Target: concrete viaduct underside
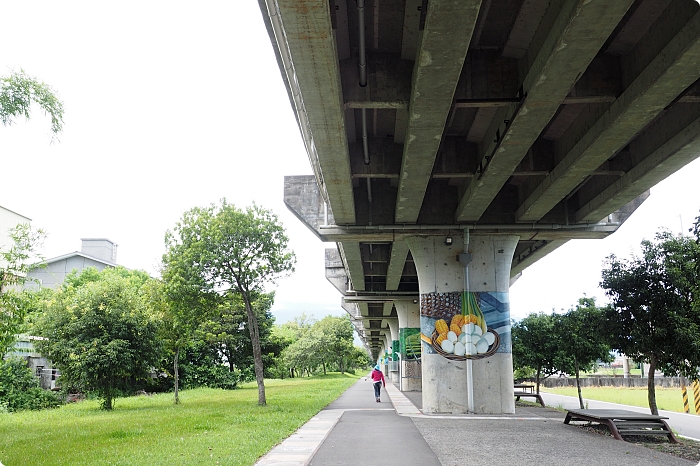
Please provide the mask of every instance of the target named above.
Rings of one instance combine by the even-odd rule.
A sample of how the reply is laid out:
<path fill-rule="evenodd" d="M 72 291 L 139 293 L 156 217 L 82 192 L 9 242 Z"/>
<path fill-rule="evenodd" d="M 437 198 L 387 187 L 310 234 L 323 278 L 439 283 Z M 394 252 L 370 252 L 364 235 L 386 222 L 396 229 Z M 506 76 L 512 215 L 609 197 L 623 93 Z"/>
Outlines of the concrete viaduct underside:
<path fill-rule="evenodd" d="M 410 238 L 462 238 L 464 234 L 516 237 L 508 274 L 512 281 L 522 270 L 572 238 L 602 238 L 614 232 L 645 199 L 650 188 L 697 157 L 700 131 L 700 7 L 695 0 L 258 0 L 315 175 L 285 178 L 285 204 L 321 239 L 338 243 L 326 253 L 326 277 L 338 288 L 358 330 L 375 357 L 392 343 L 391 328 L 397 324 L 397 299 L 417 303 L 422 292 Z"/>

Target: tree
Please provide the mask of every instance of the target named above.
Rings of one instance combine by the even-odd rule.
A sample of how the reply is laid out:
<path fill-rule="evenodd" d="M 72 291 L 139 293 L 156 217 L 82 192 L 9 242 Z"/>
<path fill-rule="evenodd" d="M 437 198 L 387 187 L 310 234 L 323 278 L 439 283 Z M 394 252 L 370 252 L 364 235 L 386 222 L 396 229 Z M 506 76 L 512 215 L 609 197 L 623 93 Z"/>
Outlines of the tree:
<path fill-rule="evenodd" d="M 179 362 L 181 350 L 193 340 L 196 331 L 220 303 L 219 297 L 215 292 L 206 289 L 202 276 L 190 264 L 196 263 L 194 256 L 199 247 L 198 237 L 199 233 L 191 229 L 180 232 L 179 238 L 170 232 L 166 233 L 166 244 L 168 248 L 163 257 L 162 282 L 161 293 L 155 293 L 153 297 L 154 303 L 161 311 L 163 325 L 162 329 L 164 338 L 172 350 L 173 359 L 174 399 L 175 404 L 179 404 Z"/>
<path fill-rule="evenodd" d="M 610 347 L 605 340 L 603 330 L 604 311 L 596 306 L 594 298 L 583 297 L 578 300 L 576 307 L 565 314 L 555 316 L 555 332 L 558 336 L 558 340 L 566 343 L 561 348 L 563 356 L 558 359 L 559 368 L 561 372 L 575 373 L 579 401 L 581 410 L 585 408 L 582 397 L 580 381 L 580 371 L 592 368 L 598 360 L 606 362 L 612 362 Z"/>
<path fill-rule="evenodd" d="M 346 363 L 353 351 L 353 338 L 354 328 L 348 316 L 341 317 L 327 316 L 315 324 L 312 329 L 312 333 L 316 338 L 321 340 L 320 347 L 320 353 L 322 357 L 322 362 L 324 370 L 324 375 L 326 372 L 326 364 L 332 362 L 336 364 L 338 369 L 341 373 L 345 372 Z"/>
<path fill-rule="evenodd" d="M 61 132 L 63 123 L 63 104 L 58 98 L 54 90 L 49 86 L 33 77 L 29 76 L 22 70 L 19 72 L 13 72 L 8 76 L 0 77 L 0 120 L 4 126 L 11 125 L 16 117 L 23 116 L 29 120 L 32 101 L 37 104 L 41 109 L 51 117 L 51 131 L 55 135 Z"/>
<path fill-rule="evenodd" d="M 15 336 L 19 331 L 24 321 L 25 309 L 22 293 L 18 292 L 17 288 L 22 286 L 28 281 L 27 274 L 32 268 L 31 264 L 36 258 L 36 252 L 41 246 L 46 236 L 45 232 L 40 229 L 34 229 L 28 224 L 19 224 L 8 232 L 12 243 L 8 250 L 0 250 L 0 360 L 15 342 Z"/>
<path fill-rule="evenodd" d="M 678 375 L 695 378 L 700 361 L 700 306 L 694 305 L 700 298 L 698 294 L 698 258 L 700 254 L 700 245 L 690 237 L 675 236 L 665 230 L 656 234 L 654 241 L 643 240 L 641 244 L 641 256 L 633 256 L 628 260 L 620 260 L 614 255 L 608 256 L 602 275 L 601 286 L 612 301 L 611 306 L 605 310 L 606 332 L 612 348 L 621 352 L 635 360 L 649 364 L 648 385 L 648 398 L 651 414 L 658 414 L 655 396 L 654 373 L 657 369 L 669 376 Z"/>
<path fill-rule="evenodd" d="M 536 391 L 539 395 L 540 382 L 542 378 L 546 378 L 556 373 L 561 365 L 560 359 L 563 357 L 561 351 L 563 346 L 555 330 L 555 316 L 542 313 L 536 314 L 532 313 L 513 325 L 511 330 L 512 340 L 513 363 L 516 369 L 529 367 L 535 370 Z"/>
<path fill-rule="evenodd" d="M 275 283 L 276 279 L 294 270 L 295 256 L 288 248 L 288 239 L 282 226 L 272 212 L 255 205 L 242 210 L 222 199 L 220 206 L 211 205 L 207 208 L 195 208 L 187 212 L 173 230 L 166 235 L 166 244 L 168 251 L 164 257 L 166 268 L 172 267 L 191 279 L 192 285 L 199 287 L 200 292 L 215 292 L 231 303 L 237 293 L 242 298 L 247 316 L 247 323 L 251 340 L 258 394 L 258 403 L 265 406 L 264 368 L 261 350 L 259 325 L 253 306 L 256 295 L 265 292 L 265 285 Z"/>
<path fill-rule="evenodd" d="M 86 282 L 76 287 L 69 283 L 64 285 L 56 295 L 48 310 L 40 319 L 36 327 L 45 339 L 36 342 L 38 349 L 54 362 L 61 372 L 61 384 L 95 392 L 103 401 L 102 408 L 110 410 L 113 406 L 113 400 L 121 391 L 133 388 L 135 381 L 146 380 L 159 360 L 160 350 L 156 324 L 146 311 L 145 301 L 140 287 L 142 272 L 135 272 L 137 276 L 125 277 L 120 275 L 126 270 L 106 269 L 98 274 L 98 280 Z"/>

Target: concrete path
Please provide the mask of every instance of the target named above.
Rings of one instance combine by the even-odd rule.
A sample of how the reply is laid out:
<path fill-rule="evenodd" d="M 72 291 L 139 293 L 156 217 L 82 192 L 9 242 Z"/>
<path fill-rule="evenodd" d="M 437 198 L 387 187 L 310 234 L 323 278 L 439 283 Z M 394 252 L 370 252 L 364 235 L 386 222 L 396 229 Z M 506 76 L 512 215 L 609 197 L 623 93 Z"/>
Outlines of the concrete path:
<path fill-rule="evenodd" d="M 380 403 L 375 403 L 371 382 L 362 378 L 342 395 L 295 433 L 272 450 L 255 464 L 262 466 L 352 466 L 373 464 L 411 466 L 464 466 L 492 464 L 500 466 L 534 466 L 568 464 L 594 464 L 598 466 L 633 466 L 646 465 L 675 466 L 695 466 L 696 463 L 671 456 L 627 442 L 588 432 L 577 427 L 563 424 L 564 413 L 541 407 L 516 408 L 516 415 L 425 415 L 405 396 L 392 385 L 388 385 Z"/>
<path fill-rule="evenodd" d="M 693 414 L 680 413 L 663 410 L 659 410 L 659 415 L 670 418 L 666 421 L 676 433 L 688 438 L 695 440 L 700 441 L 700 416 Z M 580 409 L 578 398 L 541 392 L 541 394 L 547 406 L 558 407 L 560 406 L 565 409 Z M 588 408 L 593 409 L 623 409 L 646 414 L 650 414 L 649 408 L 643 408 L 632 406 L 592 400 L 584 398 L 584 403 L 588 403 Z M 585 387 L 582 392 L 585 396 Z"/>

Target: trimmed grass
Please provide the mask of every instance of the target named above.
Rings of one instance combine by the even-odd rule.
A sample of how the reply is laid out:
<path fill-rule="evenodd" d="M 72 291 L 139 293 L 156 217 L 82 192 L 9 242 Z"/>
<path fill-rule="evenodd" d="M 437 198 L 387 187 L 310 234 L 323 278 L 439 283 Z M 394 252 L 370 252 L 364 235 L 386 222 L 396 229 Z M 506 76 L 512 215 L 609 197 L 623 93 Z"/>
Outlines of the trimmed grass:
<path fill-rule="evenodd" d="M 31 465 L 149 465 L 253 465 L 257 459 L 297 429 L 359 379 L 357 375 L 330 374 L 318 377 L 265 381 L 267 406 L 257 406 L 257 387 L 255 383 L 244 384 L 237 390 L 198 389 L 181 392 L 181 405 L 173 405 L 173 393 L 117 399 L 113 412 L 100 411 L 98 401 L 86 401 L 51 410 L 0 415 L 0 462 L 6 466 Z"/>
<path fill-rule="evenodd" d="M 582 395 L 584 399 L 584 404 L 586 399 L 624 404 L 638 407 L 649 408 L 647 388 L 592 387 L 582 387 Z M 677 412 L 684 412 L 683 405 L 682 392 L 680 388 L 670 389 L 657 387 L 655 391 L 657 406 L 660 409 Z M 578 397 L 577 389 L 575 387 L 557 388 L 547 388 L 541 387 L 541 391 L 549 393 L 569 396 Z M 693 413 L 692 400 L 690 400 L 690 412 Z M 692 398 L 692 390 L 689 390 L 689 397 Z"/>

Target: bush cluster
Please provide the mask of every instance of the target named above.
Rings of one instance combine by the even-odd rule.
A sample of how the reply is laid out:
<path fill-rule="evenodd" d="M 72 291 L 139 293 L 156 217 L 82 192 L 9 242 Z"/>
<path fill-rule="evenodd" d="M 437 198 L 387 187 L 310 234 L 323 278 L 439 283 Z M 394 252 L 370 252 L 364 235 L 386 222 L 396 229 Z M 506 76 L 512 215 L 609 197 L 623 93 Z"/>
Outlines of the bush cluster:
<path fill-rule="evenodd" d="M 9 412 L 14 412 L 24 410 L 37 410 L 56 407 L 62 404 L 56 395 L 52 392 L 42 389 L 39 385 L 39 381 L 33 374 L 31 370 L 21 358 L 11 358 L 6 360 L 0 360 L 0 411 Z"/>
<path fill-rule="evenodd" d="M 189 365 L 185 366 L 181 366 L 181 383 L 183 389 L 189 389 L 203 387 L 226 389 L 232 390 L 236 388 L 240 375 L 237 371 L 231 372 L 228 367 L 221 365 Z"/>

